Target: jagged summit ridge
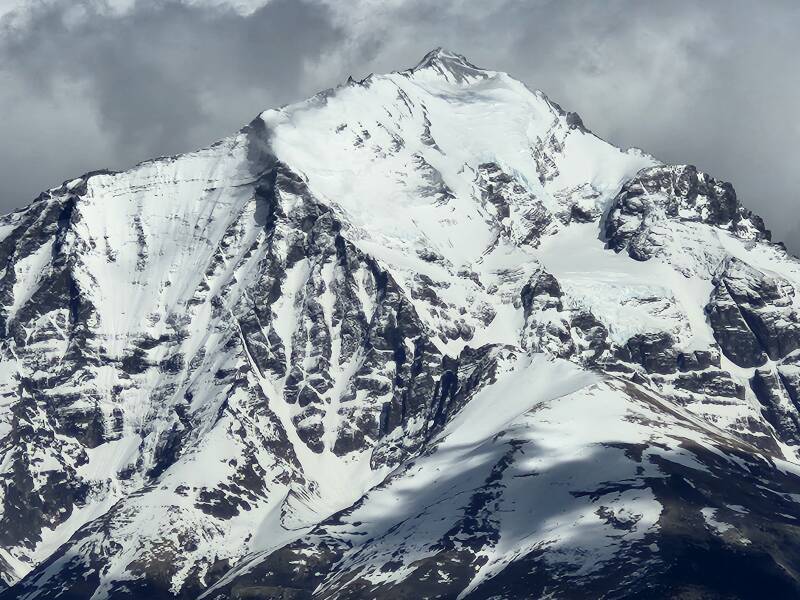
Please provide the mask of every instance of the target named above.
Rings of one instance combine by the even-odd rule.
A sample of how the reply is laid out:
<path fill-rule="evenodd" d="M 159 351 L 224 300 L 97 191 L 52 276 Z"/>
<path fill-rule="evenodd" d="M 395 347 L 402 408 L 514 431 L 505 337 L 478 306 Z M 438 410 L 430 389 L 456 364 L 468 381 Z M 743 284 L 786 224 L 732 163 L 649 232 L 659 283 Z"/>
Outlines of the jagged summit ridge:
<path fill-rule="evenodd" d="M 674 597 L 690 594 L 713 598 L 797 597 L 800 418 L 800 266 L 744 207 L 728 184 L 692 167 L 665 165 L 641 151 L 621 150 L 594 136 L 576 117 L 504 73 L 479 69 L 457 54 L 438 49 L 412 70 L 373 76 L 279 109 L 266 111 L 238 133 L 196 153 L 148 161 L 122 173 L 95 172 L 46 191 L 30 206 L 0 219 L 0 573 L 7 587 L 0 598 L 369 598 Z"/>
<path fill-rule="evenodd" d="M 477 67 L 473 64 L 464 56 L 441 47 L 437 47 L 426 54 L 420 62 L 410 70 L 413 73 L 428 70 L 432 70 L 437 72 L 441 75 L 456 82 L 461 83 L 476 79 L 480 79 L 488 77 L 488 73 L 484 70 Z"/>

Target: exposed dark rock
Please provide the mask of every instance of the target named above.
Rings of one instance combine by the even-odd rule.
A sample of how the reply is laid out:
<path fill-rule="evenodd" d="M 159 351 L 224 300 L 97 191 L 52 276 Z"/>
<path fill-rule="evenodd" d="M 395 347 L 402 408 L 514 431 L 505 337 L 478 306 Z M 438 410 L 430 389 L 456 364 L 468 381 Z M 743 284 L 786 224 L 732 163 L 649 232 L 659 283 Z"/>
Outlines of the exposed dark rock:
<path fill-rule="evenodd" d="M 619 354 L 623 360 L 641 365 L 649 373 L 669 374 L 678 371 L 678 352 L 675 347 L 675 340 L 667 333 L 661 332 L 651 334 L 638 334 L 629 339 L 624 347 L 620 349 Z"/>
<path fill-rule="evenodd" d="M 477 172 L 477 184 L 480 190 L 481 201 L 487 211 L 493 218 L 493 224 L 503 235 L 519 244 L 538 247 L 543 237 L 554 232 L 557 227 L 554 218 L 541 201 L 537 199 L 523 183 L 505 171 L 497 163 L 487 163 L 479 165 Z"/>
<path fill-rule="evenodd" d="M 605 238 L 609 247 L 618 252 L 625 249 L 632 258 L 643 261 L 650 259 L 664 242 L 659 238 L 662 234 L 653 230 L 652 225 L 665 218 L 681 221 L 701 222 L 712 226 L 726 229 L 745 240 L 769 240 L 770 234 L 764 227 L 763 221 L 741 206 L 731 185 L 714 179 L 690 166 L 656 166 L 640 171 L 637 176 L 626 183 L 612 203 L 605 221 Z"/>
<path fill-rule="evenodd" d="M 794 287 L 775 276 L 768 276 L 734 258 L 728 260 L 714 280 L 715 289 L 706 311 L 718 342 L 727 356 L 738 365 L 748 367 L 761 365 L 769 358 L 778 360 L 800 347 L 800 315 L 793 305 Z"/>
<path fill-rule="evenodd" d="M 724 283 L 718 281 L 709 303 L 704 309 L 707 314 L 717 342 L 726 356 L 737 365 L 743 367 L 761 366 L 766 361 L 767 357 L 753 332 L 749 327 L 739 307 L 734 301 Z"/>
<path fill-rule="evenodd" d="M 708 350 L 696 350 L 689 352 L 680 352 L 677 357 L 677 365 L 680 371 L 684 372 L 689 371 L 701 371 L 713 367 L 720 368 L 721 363 L 718 348 L 713 348 Z"/>
<path fill-rule="evenodd" d="M 732 379 L 728 372 L 712 368 L 707 370 L 692 371 L 679 373 L 672 381 L 674 386 L 697 394 L 732 398 L 745 399 L 745 390 L 743 386 Z"/>
<path fill-rule="evenodd" d="M 522 304 L 526 320 L 530 317 L 534 310 L 538 311 L 552 309 L 559 311 L 563 311 L 563 305 L 561 300 L 562 292 L 560 285 L 554 276 L 545 270 L 540 268 L 533 274 L 523 288 L 521 294 Z"/>
<path fill-rule="evenodd" d="M 782 381 L 778 374 L 768 369 L 756 369 L 751 381 L 751 386 L 756 396 L 763 407 L 764 413 L 767 419 L 779 433 L 782 439 L 791 444 L 800 444 L 800 412 L 783 385 Z"/>

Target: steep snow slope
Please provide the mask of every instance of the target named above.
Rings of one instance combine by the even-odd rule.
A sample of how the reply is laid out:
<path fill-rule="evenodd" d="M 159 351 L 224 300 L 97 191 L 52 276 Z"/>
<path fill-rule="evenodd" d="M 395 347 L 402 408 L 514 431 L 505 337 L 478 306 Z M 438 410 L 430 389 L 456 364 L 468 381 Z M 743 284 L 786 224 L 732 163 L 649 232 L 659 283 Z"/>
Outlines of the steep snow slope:
<path fill-rule="evenodd" d="M 591 134 L 578 118 L 505 74 L 477 68 L 461 56 L 439 49 L 410 70 L 353 81 L 296 105 L 265 112 L 240 132 L 200 152 L 150 161 L 123 173 L 93 172 L 44 193 L 26 209 L 0 219 L 0 454 L 0 573 L 9 587 L 0 598 L 574 597 L 754 596 L 799 596 L 797 539 L 800 427 L 800 327 L 797 316 L 800 264 L 770 239 L 760 219 L 741 207 L 731 186 L 689 166 L 666 166 L 638 150 L 621 151 Z"/>

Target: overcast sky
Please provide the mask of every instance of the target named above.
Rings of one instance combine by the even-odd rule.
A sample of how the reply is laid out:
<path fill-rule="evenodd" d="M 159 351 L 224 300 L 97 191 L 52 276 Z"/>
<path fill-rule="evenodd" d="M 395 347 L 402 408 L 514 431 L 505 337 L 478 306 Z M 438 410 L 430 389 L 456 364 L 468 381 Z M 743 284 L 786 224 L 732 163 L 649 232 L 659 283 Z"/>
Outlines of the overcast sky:
<path fill-rule="evenodd" d="M 793 0 L 602 1 L 527 0 L 0 0 L 0 209 L 4 212 L 27 203 L 40 191 L 86 171 L 103 167 L 122 169 L 146 158 L 196 149 L 236 130 L 264 109 L 301 99 L 348 78 L 413 66 L 429 49 L 440 45 L 463 54 L 479 66 L 506 71 L 580 115 L 591 130 L 619 146 L 638 146 L 667 162 L 692 163 L 718 177 L 732 181 L 744 204 L 760 213 L 779 238 L 800 252 L 800 145 L 800 121 L 795 113 L 800 104 L 800 2 Z"/>

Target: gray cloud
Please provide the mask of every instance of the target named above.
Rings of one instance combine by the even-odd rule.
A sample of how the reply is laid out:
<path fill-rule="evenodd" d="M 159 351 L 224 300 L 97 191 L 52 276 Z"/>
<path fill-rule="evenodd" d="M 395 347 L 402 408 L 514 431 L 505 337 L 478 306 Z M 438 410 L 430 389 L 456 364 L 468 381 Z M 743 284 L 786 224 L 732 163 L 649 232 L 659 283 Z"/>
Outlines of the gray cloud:
<path fill-rule="evenodd" d="M 341 45 L 345 33 L 333 24 L 326 8 L 292 0 L 276 0 L 247 16 L 221 8 L 192 7 L 179 2 L 138 1 L 131 10 L 120 14 L 92 2 L 33 6 L 21 29 L 6 28 L 0 41 L 1 111 L 13 117 L 0 120 L 0 201 L 4 210 L 22 204 L 38 191 L 75 174 L 98 167 L 121 167 L 154 156 L 191 150 L 234 131 L 267 106 L 285 103 L 311 91 L 304 79 L 308 63 L 318 64 L 324 54 Z"/>
<path fill-rule="evenodd" d="M 0 40 L 0 77 L 8 84 L 0 94 L 0 110 L 13 117 L 0 121 L 0 203 L 5 207 L 21 204 L 38 190 L 79 172 L 100 166 L 123 166 L 150 156 L 192 149 L 231 132 L 266 107 L 300 99 L 347 77 L 408 67 L 433 46 L 444 45 L 462 53 L 481 66 L 505 70 L 583 116 L 586 124 L 601 136 L 621 146 L 637 145 L 668 162 L 690 162 L 734 183 L 744 203 L 762 214 L 778 235 L 800 251 L 800 217 L 797 213 L 800 151 L 800 126 L 792 114 L 800 99 L 800 84 L 795 65 L 800 49 L 800 5 L 793 1 L 685 0 L 664 3 L 621 0 L 593 3 L 570 0 L 437 0 L 411 0 L 386 2 L 315 0 L 273 0 L 248 16 L 172 0 L 165 2 L 137 2 L 129 11 L 115 15 L 86 3 L 81 11 L 51 5 L 34 12 L 26 25 Z"/>

